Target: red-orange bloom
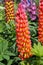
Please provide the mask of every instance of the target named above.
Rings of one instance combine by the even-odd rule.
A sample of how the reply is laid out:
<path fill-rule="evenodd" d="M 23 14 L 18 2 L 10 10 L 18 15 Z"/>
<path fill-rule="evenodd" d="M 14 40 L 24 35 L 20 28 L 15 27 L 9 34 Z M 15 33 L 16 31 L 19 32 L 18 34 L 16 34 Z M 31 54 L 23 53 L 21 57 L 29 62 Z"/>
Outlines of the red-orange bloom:
<path fill-rule="evenodd" d="M 38 39 L 43 45 L 43 0 L 40 0 L 39 7 L 39 16 L 38 27 Z"/>
<path fill-rule="evenodd" d="M 30 33 L 28 25 L 28 22 L 26 14 L 21 5 L 19 5 L 16 15 L 16 20 L 15 18 L 16 22 L 16 40 L 18 49 L 19 55 L 19 57 L 23 60 L 30 57 L 31 55 L 31 46 Z"/>
<path fill-rule="evenodd" d="M 7 21 L 14 20 L 14 4 L 13 0 L 4 0 L 5 4 L 5 9 L 6 19 Z"/>

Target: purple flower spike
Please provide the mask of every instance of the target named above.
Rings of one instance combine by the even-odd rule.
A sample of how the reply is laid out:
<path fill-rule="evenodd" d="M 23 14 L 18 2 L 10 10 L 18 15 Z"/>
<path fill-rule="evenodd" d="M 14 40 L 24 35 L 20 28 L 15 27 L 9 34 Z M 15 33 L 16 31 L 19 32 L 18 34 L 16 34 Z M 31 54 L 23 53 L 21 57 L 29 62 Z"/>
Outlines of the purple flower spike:
<path fill-rule="evenodd" d="M 35 20 L 36 18 L 36 5 L 34 1 L 32 0 L 21 0 L 22 8 L 26 11 L 28 11 L 30 15 L 29 15 L 31 19 L 31 20 Z"/>

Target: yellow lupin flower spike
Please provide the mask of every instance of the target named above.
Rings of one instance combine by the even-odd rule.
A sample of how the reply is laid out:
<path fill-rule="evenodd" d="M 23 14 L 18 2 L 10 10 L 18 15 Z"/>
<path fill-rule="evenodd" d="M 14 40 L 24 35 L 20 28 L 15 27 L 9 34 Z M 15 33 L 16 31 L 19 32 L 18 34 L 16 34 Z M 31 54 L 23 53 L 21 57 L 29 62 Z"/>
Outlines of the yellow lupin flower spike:
<path fill-rule="evenodd" d="M 13 0 L 4 0 L 5 4 L 5 11 L 6 17 L 6 21 L 14 20 L 14 4 Z"/>

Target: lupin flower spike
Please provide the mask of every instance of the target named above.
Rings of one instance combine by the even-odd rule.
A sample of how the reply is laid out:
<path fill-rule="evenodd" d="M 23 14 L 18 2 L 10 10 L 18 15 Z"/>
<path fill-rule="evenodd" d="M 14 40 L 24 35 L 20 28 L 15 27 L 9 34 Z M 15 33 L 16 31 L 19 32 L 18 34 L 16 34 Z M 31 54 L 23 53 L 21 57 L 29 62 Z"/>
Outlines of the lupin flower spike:
<path fill-rule="evenodd" d="M 19 57 L 23 60 L 30 57 L 32 55 L 31 52 L 31 43 L 30 36 L 31 38 L 30 33 L 30 31 L 29 30 L 27 17 L 25 12 L 24 9 L 23 9 L 21 4 L 19 4 L 18 9 L 17 11 L 15 21 L 16 19 L 16 41 L 18 49 L 19 55 Z"/>
<path fill-rule="evenodd" d="M 39 5 L 39 16 L 38 27 L 38 39 L 42 44 L 43 46 L 43 0 L 40 0 Z"/>
<path fill-rule="evenodd" d="M 14 20 L 14 4 L 13 0 L 4 0 L 5 4 L 5 11 L 6 17 L 6 21 Z"/>
<path fill-rule="evenodd" d="M 22 7 L 26 10 L 24 11 L 28 11 L 29 13 L 29 17 L 30 15 L 31 20 L 35 20 L 36 18 L 36 5 L 34 1 L 32 0 L 21 0 Z"/>
<path fill-rule="evenodd" d="M 30 0 L 31 2 L 31 9 L 30 16 L 31 20 L 35 20 L 36 18 L 36 5 L 34 0 Z"/>

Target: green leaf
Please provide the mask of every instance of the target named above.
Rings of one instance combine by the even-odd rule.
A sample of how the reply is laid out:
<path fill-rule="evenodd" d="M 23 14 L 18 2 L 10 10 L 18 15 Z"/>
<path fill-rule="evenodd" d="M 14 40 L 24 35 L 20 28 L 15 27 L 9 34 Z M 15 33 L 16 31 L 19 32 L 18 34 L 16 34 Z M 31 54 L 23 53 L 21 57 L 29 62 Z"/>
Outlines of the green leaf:
<path fill-rule="evenodd" d="M 16 43 L 14 43 L 12 47 L 13 47 L 14 51 L 16 50 Z"/>
<path fill-rule="evenodd" d="M 18 57 L 15 57 L 14 60 L 16 63 L 19 59 L 19 61 L 22 60 Z"/>
<path fill-rule="evenodd" d="M 16 36 L 15 38 L 12 38 L 12 40 L 16 40 Z"/>
<path fill-rule="evenodd" d="M 2 40 L 0 38 L 0 55 L 2 52 Z"/>
<path fill-rule="evenodd" d="M 1 53 L 8 49 L 8 41 L 4 39 L 1 37 L 0 38 L 0 53 Z"/>
<path fill-rule="evenodd" d="M 43 60 L 40 60 L 40 65 L 43 65 Z"/>
<path fill-rule="evenodd" d="M 7 65 L 11 65 L 13 62 L 13 60 L 9 60 Z"/>
<path fill-rule="evenodd" d="M 6 51 L 5 54 L 9 56 L 15 56 L 15 54 L 9 51 Z"/>
<path fill-rule="evenodd" d="M 3 40 L 3 52 L 8 49 L 8 41 L 7 40 Z"/>
<path fill-rule="evenodd" d="M 4 60 L 3 59 L 2 55 L 0 55 L 0 61 Z"/>
<path fill-rule="evenodd" d="M 0 62 L 0 65 L 6 65 L 4 64 Z"/>
<path fill-rule="evenodd" d="M 4 7 L 0 6 L 0 9 L 3 9 L 1 10 L 6 9 Z"/>
<path fill-rule="evenodd" d="M 37 46 L 35 43 L 34 45 L 31 51 L 32 51 L 33 55 L 35 55 L 39 57 L 42 57 L 43 55 L 42 51 L 43 53 L 43 46 L 41 45 L 42 44 L 38 42 Z"/>
<path fill-rule="evenodd" d="M 20 65 L 25 65 L 24 61 L 22 61 L 21 60 Z"/>
<path fill-rule="evenodd" d="M 29 63 L 26 64 L 29 65 Z"/>
<path fill-rule="evenodd" d="M 7 60 L 9 60 L 11 58 L 7 55 L 3 55 L 3 58 Z"/>
<path fill-rule="evenodd" d="M 0 23 L 0 32 L 1 32 L 5 31 L 3 30 L 4 28 L 3 23 Z"/>
<path fill-rule="evenodd" d="M 2 22 L 5 18 L 5 14 L 4 10 L 0 10 L 0 21 Z"/>
<path fill-rule="evenodd" d="M 10 29 L 9 23 L 8 25 L 6 22 L 6 28 L 9 29 Z"/>

